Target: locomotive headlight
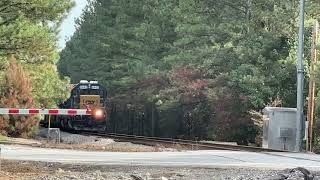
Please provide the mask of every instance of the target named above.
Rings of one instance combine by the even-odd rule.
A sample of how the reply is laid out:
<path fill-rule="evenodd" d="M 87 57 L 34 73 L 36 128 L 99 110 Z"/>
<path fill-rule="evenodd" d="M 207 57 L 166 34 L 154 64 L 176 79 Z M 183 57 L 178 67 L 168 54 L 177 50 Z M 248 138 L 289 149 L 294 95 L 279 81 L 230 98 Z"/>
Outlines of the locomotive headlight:
<path fill-rule="evenodd" d="M 94 118 L 99 120 L 104 118 L 105 115 L 103 110 L 101 109 L 95 109 L 93 112 L 93 114 Z"/>

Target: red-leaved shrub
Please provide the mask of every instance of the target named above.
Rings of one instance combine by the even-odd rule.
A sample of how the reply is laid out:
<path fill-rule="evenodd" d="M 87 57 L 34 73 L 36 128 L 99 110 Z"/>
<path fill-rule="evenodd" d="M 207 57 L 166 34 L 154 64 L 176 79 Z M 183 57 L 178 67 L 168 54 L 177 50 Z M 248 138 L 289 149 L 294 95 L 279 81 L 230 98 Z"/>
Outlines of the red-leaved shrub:
<path fill-rule="evenodd" d="M 10 59 L 10 63 L 8 68 L 7 68 L 4 80 L 1 84 L 2 88 L 0 92 L 1 93 L 0 100 L 0 108 L 32 108 L 34 105 L 32 94 L 32 89 L 30 79 L 26 72 L 25 72 L 20 64 L 16 60 L 13 56 Z M 10 136 L 17 137 L 29 137 L 33 135 L 34 131 L 38 126 L 38 121 L 36 117 L 32 116 L 18 116 L 6 115 L 4 116 L 0 116 L 0 133 Z"/>

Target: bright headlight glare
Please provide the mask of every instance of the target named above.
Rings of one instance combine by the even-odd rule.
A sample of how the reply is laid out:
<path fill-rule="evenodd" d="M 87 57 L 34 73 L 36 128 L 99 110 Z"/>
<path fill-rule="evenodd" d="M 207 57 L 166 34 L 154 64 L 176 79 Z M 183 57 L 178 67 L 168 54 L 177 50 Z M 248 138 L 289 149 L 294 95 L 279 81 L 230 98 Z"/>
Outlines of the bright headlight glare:
<path fill-rule="evenodd" d="M 96 117 L 102 117 L 103 115 L 103 111 L 99 109 L 100 110 L 96 110 L 94 114 Z"/>

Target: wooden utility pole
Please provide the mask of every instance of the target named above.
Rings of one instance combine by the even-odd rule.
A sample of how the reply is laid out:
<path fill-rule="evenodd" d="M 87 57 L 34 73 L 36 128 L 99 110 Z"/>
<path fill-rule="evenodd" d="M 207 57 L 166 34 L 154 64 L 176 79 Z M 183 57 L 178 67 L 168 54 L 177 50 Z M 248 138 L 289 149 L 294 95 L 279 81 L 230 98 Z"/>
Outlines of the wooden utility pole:
<path fill-rule="evenodd" d="M 307 147 L 306 145 L 307 150 L 312 151 L 313 145 L 312 147 L 313 137 L 313 129 L 314 121 L 315 101 L 315 89 L 316 91 L 315 84 L 315 66 L 317 58 L 317 49 L 318 34 L 319 26 L 318 21 L 316 21 L 314 27 L 312 38 L 311 57 L 310 68 L 310 72 L 309 91 L 308 108 L 307 117 L 309 123 L 308 124 L 308 130 Z"/>

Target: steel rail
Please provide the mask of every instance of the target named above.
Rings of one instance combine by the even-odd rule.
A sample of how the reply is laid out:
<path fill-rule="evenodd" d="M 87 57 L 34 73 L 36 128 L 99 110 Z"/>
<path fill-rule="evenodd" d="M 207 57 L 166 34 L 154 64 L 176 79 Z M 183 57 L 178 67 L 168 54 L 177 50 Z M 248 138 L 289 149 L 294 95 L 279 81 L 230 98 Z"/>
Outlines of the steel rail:
<path fill-rule="evenodd" d="M 168 138 L 149 137 L 145 136 L 129 135 L 124 134 L 106 133 L 84 132 L 83 132 L 79 134 L 87 135 L 91 135 L 103 137 L 107 137 L 116 139 L 120 141 L 125 141 L 134 143 L 139 144 L 154 146 L 163 146 L 167 148 L 175 148 L 178 146 L 183 149 L 202 150 L 225 150 L 238 151 L 259 152 L 289 152 L 285 150 L 278 150 L 258 147 L 238 145 L 223 144 L 211 142 L 204 142 L 188 140 Z"/>

